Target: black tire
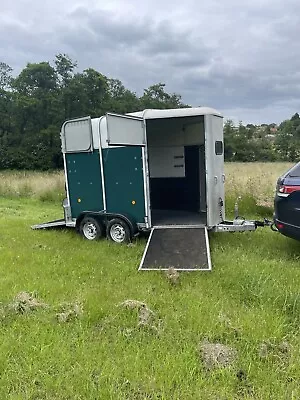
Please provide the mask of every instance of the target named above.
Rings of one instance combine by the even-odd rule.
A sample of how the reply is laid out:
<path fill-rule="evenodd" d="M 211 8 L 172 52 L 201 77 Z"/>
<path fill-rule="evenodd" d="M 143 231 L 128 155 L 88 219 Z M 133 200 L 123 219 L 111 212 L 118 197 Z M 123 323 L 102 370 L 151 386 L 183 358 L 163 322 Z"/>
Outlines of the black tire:
<path fill-rule="evenodd" d="M 107 225 L 107 237 L 111 240 L 119 244 L 126 243 L 130 242 L 132 237 L 130 229 L 127 223 L 121 219 L 116 218 L 111 220 L 110 220 Z"/>
<path fill-rule="evenodd" d="M 87 216 L 82 219 L 82 220 L 79 227 L 79 232 L 85 239 L 90 240 L 98 240 L 102 237 L 103 233 L 103 228 L 101 223 L 96 219 L 93 217 Z"/>

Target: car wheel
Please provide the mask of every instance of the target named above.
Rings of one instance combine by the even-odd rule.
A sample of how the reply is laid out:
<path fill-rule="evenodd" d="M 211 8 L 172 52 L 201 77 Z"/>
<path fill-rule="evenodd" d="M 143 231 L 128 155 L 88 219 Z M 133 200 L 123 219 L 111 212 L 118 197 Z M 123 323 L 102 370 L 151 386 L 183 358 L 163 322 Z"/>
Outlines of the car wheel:
<path fill-rule="evenodd" d="M 124 221 L 120 219 L 113 219 L 108 222 L 107 227 L 107 235 L 109 239 L 115 242 L 120 244 L 123 243 L 127 243 L 131 241 L 131 234 L 130 229 L 127 223 Z"/>
<path fill-rule="evenodd" d="M 103 234 L 103 229 L 100 222 L 96 219 L 92 217 L 84 217 L 80 224 L 79 232 L 85 239 L 90 240 L 98 240 Z"/>

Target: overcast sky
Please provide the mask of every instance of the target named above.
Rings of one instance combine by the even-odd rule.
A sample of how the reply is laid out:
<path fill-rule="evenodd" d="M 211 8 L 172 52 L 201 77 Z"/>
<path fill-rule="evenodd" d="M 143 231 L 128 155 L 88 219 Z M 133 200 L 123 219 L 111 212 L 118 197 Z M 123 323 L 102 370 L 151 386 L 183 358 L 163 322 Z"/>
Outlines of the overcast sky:
<path fill-rule="evenodd" d="M 57 53 L 66 53 L 77 62 L 80 70 L 91 67 L 110 77 L 120 79 L 127 87 L 141 95 L 144 88 L 159 82 L 166 83 L 166 91 L 181 93 L 184 102 L 194 106 L 204 105 L 216 108 L 225 116 L 248 123 L 279 122 L 290 117 L 296 112 L 300 112 L 300 7 L 299 0 L 211 0 L 207 1 L 191 0 L 106 0 L 0 0 L 0 60 L 10 65 L 17 74 L 28 62 L 53 61 Z"/>

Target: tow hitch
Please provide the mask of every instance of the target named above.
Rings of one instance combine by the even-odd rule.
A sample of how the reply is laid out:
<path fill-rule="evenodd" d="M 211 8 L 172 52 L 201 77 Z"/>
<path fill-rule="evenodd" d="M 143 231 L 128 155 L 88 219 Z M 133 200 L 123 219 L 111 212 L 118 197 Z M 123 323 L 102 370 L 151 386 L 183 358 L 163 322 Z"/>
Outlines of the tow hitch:
<path fill-rule="evenodd" d="M 224 221 L 215 227 L 214 231 L 219 232 L 236 232 L 253 231 L 257 229 L 257 227 L 271 226 L 272 225 L 272 221 L 267 220 L 269 219 L 264 219 L 263 221 L 253 220 L 248 220 L 240 218 L 238 218 L 231 221 Z"/>
<path fill-rule="evenodd" d="M 244 218 L 239 216 L 239 212 L 238 203 L 242 196 L 239 196 L 236 200 L 234 207 L 234 211 L 235 217 L 232 221 L 224 221 L 222 222 L 214 228 L 214 232 L 236 232 L 253 231 L 257 229 L 257 227 L 271 226 L 272 228 L 273 221 L 264 218 L 263 221 L 255 220 L 247 220 Z"/>

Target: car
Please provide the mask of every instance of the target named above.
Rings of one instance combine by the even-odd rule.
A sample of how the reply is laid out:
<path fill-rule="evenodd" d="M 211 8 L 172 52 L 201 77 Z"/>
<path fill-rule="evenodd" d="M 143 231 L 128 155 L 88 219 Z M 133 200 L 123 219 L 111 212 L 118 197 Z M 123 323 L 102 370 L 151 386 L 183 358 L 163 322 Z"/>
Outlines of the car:
<path fill-rule="evenodd" d="M 293 239 L 300 240 L 300 161 L 277 179 L 276 192 L 274 202 L 274 212 L 273 219 L 276 229 L 282 234 Z"/>

